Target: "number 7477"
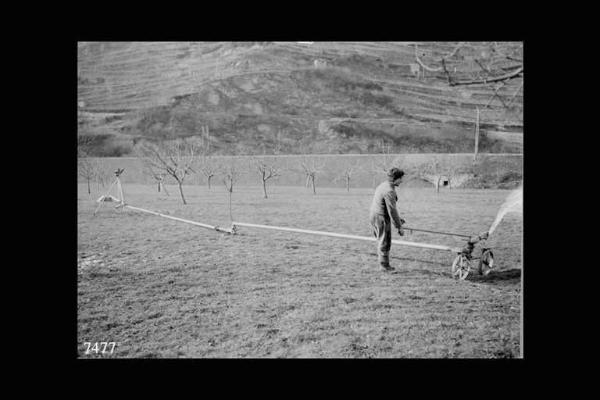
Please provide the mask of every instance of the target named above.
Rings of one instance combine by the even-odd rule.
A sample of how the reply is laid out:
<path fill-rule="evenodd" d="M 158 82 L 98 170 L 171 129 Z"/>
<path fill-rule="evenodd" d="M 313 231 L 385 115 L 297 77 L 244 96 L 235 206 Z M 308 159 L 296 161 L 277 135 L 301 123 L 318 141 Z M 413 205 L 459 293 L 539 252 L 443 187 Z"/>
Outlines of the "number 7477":
<path fill-rule="evenodd" d="M 111 344 L 110 353 L 108 354 L 112 354 L 114 350 L 116 343 L 117 342 L 94 342 L 92 347 L 92 342 L 83 342 L 86 347 L 85 355 L 87 355 L 93 352 L 98 355 L 99 350 L 102 354 L 106 354 L 106 348 Z M 100 351 L 100 347 L 102 347 L 102 350 Z"/>

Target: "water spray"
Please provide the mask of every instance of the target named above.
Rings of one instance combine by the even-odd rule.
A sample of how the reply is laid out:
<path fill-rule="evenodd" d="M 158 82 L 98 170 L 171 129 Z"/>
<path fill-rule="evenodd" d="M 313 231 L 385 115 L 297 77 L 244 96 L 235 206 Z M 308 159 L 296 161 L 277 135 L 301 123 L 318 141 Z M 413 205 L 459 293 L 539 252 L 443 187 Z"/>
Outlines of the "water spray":
<path fill-rule="evenodd" d="M 490 227 L 488 231 L 490 235 L 492 234 L 507 213 L 522 213 L 523 193 L 523 189 L 521 185 L 520 187 L 514 190 L 509 194 L 504 202 L 501 206 L 494 221 Z"/>

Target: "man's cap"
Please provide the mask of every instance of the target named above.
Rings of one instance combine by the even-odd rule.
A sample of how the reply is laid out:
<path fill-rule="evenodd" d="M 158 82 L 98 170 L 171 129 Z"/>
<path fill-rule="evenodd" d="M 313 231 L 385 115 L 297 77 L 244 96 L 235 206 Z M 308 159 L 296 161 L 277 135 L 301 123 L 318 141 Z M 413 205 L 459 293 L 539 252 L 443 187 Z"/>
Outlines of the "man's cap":
<path fill-rule="evenodd" d="M 398 179 L 403 177 L 405 173 L 404 172 L 403 170 L 393 167 L 395 168 L 391 168 L 388 172 L 387 175 L 390 180 L 394 181 Z"/>

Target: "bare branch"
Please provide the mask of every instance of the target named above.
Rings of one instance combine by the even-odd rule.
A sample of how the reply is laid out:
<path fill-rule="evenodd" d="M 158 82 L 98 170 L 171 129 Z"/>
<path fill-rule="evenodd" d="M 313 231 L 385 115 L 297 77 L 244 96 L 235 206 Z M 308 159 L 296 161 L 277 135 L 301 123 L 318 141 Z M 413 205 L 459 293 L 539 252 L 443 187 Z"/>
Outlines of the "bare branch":
<path fill-rule="evenodd" d="M 451 86 L 485 84 L 496 82 L 506 81 L 519 76 L 522 76 L 523 70 L 522 60 L 511 56 L 505 56 L 500 54 L 497 43 L 493 43 L 491 51 L 494 55 L 486 65 L 481 60 L 474 58 L 470 59 L 471 67 L 466 70 L 471 79 L 457 80 L 449 71 L 447 60 L 456 55 L 459 50 L 463 47 L 464 43 L 460 42 L 453 51 L 444 56 L 439 59 L 440 66 L 426 65 L 419 56 L 418 46 L 415 43 L 415 57 L 416 61 L 423 71 L 438 72 L 443 72 L 450 87 Z M 491 67 L 494 61 L 502 58 L 520 62 L 521 64 L 517 66 L 506 67 L 500 66 L 495 70 Z M 494 95 L 498 97 L 505 107 L 507 107 L 503 100 L 499 97 L 497 91 Z M 472 69 L 476 69 L 475 64 L 479 67 L 483 74 L 479 71 Z M 500 72 L 500 75 L 493 75 Z M 454 72 L 456 73 L 456 67 Z"/>
<path fill-rule="evenodd" d="M 465 85 L 484 84 L 512 79 L 520 75 L 523 71 L 523 67 L 521 67 L 514 72 L 507 74 L 491 78 L 486 78 L 473 80 L 463 81 L 454 81 L 449 85 L 452 86 Z"/>

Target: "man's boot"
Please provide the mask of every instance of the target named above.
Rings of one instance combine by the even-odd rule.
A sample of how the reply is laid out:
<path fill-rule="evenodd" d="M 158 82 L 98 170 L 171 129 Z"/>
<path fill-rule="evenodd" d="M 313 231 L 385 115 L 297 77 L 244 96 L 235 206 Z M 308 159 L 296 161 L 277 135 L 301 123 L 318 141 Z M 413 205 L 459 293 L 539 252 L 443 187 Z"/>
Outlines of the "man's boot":
<path fill-rule="evenodd" d="M 394 271 L 395 269 L 388 263 L 381 262 L 380 264 L 384 271 Z"/>
<path fill-rule="evenodd" d="M 391 271 L 395 270 L 389 263 L 389 256 L 387 255 L 382 255 L 379 257 L 379 261 L 382 268 L 386 271 Z"/>

